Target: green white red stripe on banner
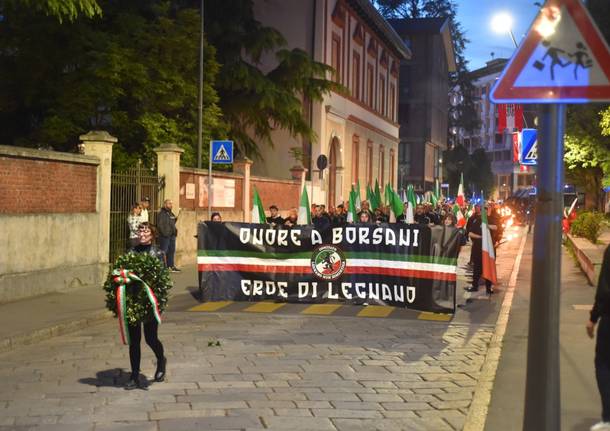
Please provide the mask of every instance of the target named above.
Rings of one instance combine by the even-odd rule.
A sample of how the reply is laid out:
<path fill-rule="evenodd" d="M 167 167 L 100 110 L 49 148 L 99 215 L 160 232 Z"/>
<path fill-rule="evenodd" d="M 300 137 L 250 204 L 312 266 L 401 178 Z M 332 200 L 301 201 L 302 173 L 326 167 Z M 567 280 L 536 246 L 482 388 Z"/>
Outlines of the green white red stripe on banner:
<path fill-rule="evenodd" d="M 151 288 L 131 270 L 121 269 L 112 271 L 114 284 L 115 283 L 119 285 L 116 290 L 117 312 L 118 316 L 120 333 L 123 344 L 129 345 L 131 340 L 130 340 L 128 328 L 129 325 L 127 317 L 126 294 L 126 285 L 134 281 L 139 281 L 144 289 L 148 299 L 152 306 L 153 310 L 153 314 L 158 323 L 161 324 L 161 313 L 160 313 L 158 301 Z"/>
<path fill-rule="evenodd" d="M 409 257 L 402 255 L 394 255 L 395 259 L 351 258 L 347 252 L 345 274 L 371 274 L 404 277 L 409 277 L 452 281 L 456 281 L 456 268 L 454 264 L 413 261 L 406 260 Z M 244 272 L 298 274 L 312 274 L 310 258 L 304 258 L 300 257 L 284 259 L 257 257 L 244 257 L 237 255 L 213 256 L 198 256 L 198 271 L 215 272 L 229 271 Z M 402 256 L 405 260 L 398 260 Z M 352 253 L 356 256 L 361 253 Z M 438 259 L 442 260 L 452 260 L 450 259 Z"/>

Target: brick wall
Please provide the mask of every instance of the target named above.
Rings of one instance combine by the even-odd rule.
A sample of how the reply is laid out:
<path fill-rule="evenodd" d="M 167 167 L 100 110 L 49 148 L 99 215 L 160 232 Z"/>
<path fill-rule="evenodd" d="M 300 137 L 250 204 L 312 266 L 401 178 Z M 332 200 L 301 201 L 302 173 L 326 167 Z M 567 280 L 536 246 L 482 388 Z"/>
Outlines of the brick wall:
<path fill-rule="evenodd" d="M 256 187 L 266 211 L 272 205 L 276 205 L 280 211 L 286 211 L 292 208 L 298 208 L 300 199 L 300 181 L 280 180 L 257 177 L 251 177 L 251 184 Z M 250 192 L 251 196 L 250 202 L 253 202 L 253 188 Z"/>
<path fill-rule="evenodd" d="M 96 211 L 97 176 L 97 166 L 89 163 L 75 163 L 70 161 L 28 158 L 0 155 L 0 213 L 19 214 L 44 213 L 88 213 Z M 83 156 L 69 156 L 74 159 Z"/>

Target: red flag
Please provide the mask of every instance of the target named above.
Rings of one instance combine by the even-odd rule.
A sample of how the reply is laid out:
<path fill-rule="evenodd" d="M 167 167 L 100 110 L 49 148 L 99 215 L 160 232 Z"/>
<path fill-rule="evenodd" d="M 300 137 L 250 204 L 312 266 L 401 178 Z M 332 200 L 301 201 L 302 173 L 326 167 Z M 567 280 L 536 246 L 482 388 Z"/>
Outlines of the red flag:
<path fill-rule="evenodd" d="M 497 129 L 498 133 L 503 133 L 503 132 L 507 127 L 507 117 L 506 119 L 507 113 L 507 105 L 505 104 L 499 104 L 497 105 L 498 113 L 498 122 Z"/>
<path fill-rule="evenodd" d="M 523 130 L 524 124 L 523 109 L 523 105 L 519 104 L 515 104 L 514 107 L 515 107 L 514 112 L 515 118 L 514 122 L 515 128 L 519 131 Z"/>

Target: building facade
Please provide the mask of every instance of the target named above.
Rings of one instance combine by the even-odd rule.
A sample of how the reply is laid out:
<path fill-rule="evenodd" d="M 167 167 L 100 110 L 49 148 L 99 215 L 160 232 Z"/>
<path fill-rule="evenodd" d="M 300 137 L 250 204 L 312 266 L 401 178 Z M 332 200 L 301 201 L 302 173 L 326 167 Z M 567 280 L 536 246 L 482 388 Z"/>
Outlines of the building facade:
<path fill-rule="evenodd" d="M 416 191 L 432 190 L 436 179 L 442 180 L 442 152 L 447 149 L 449 74 L 456 71 L 456 67 L 449 18 L 422 18 L 420 19 L 401 19 L 389 20 L 391 24 L 405 43 L 412 51 L 412 58 L 401 61 L 399 91 L 399 117 L 400 131 L 398 188 L 403 189 L 409 184 L 413 184 Z"/>
<path fill-rule="evenodd" d="M 263 162 L 256 165 L 253 174 L 285 179 L 290 176 L 289 168 L 297 162 L 291 155 L 291 148 L 301 149 L 304 155 L 304 165 L 310 172 L 308 187 L 313 191 L 312 202 L 336 205 L 348 199 L 350 187 L 359 182 L 363 193 L 367 184 L 373 185 L 376 180 L 382 185 L 388 183 L 396 187 L 399 133 L 397 120 L 399 64 L 402 59 L 409 58 L 410 52 L 399 37 L 368 0 L 255 0 L 255 17 L 264 24 L 275 28 L 285 36 L 289 49 L 300 48 L 311 54 L 313 58 L 334 68 L 333 78 L 347 89 L 346 93 L 331 92 L 320 102 L 304 101 L 304 111 L 308 116 L 318 139 L 312 143 L 303 139 L 291 137 L 287 131 L 278 130 L 273 135 L 274 148 L 261 148 Z M 328 157 L 328 167 L 320 175 L 316 167 L 316 160 L 321 154 Z M 265 59 L 271 69 L 275 59 Z"/>
<path fill-rule="evenodd" d="M 490 91 L 507 63 L 507 59 L 499 58 L 487 62 L 485 67 L 472 71 L 471 76 L 474 89 L 475 105 L 481 124 L 480 128 L 473 133 L 465 134 L 461 139 L 462 144 L 471 153 L 479 148 L 484 148 L 491 163 L 495 186 L 494 199 L 506 199 L 520 189 L 531 187 L 535 185 L 535 167 L 519 165 L 514 156 L 515 144 L 517 137 L 517 132 L 524 127 L 536 128 L 536 112 L 530 109 L 531 105 L 496 105 L 490 101 Z M 502 117 L 512 114 L 516 118 L 514 124 L 506 124 Z"/>

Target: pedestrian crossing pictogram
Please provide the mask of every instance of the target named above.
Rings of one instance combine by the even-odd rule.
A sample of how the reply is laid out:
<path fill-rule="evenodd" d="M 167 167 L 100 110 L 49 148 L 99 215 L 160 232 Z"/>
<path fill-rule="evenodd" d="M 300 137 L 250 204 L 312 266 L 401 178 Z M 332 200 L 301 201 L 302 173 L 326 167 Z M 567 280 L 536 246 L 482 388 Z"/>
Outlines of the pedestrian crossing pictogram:
<path fill-rule="evenodd" d="M 225 145 L 221 145 L 219 149 L 215 155 L 214 156 L 214 161 L 228 161 L 231 159 L 230 158 L 224 146 Z"/>
<path fill-rule="evenodd" d="M 233 141 L 222 141 L 211 141 L 211 162 L 214 164 L 229 164 L 233 163 Z"/>

